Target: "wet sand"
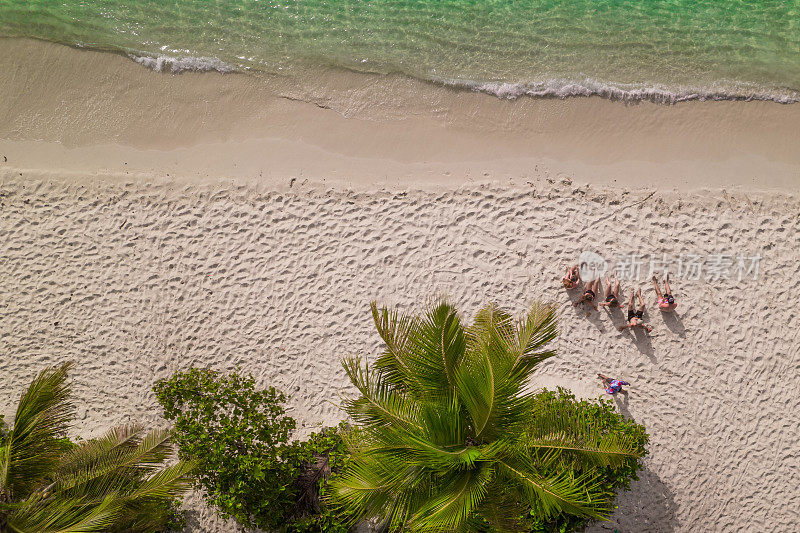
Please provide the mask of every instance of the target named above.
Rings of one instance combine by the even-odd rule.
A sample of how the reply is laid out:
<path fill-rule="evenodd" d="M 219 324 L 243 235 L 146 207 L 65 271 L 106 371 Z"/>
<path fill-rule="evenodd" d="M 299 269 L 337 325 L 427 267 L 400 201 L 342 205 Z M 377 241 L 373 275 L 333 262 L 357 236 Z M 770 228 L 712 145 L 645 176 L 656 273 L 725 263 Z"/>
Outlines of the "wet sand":
<path fill-rule="evenodd" d="M 688 102 L 670 106 L 645 102 L 628 104 L 596 98 L 502 100 L 490 95 L 442 87 L 398 76 L 376 76 L 335 71 L 296 73 L 289 77 L 189 72 L 174 74 L 150 71 L 122 55 L 82 50 L 32 40 L 0 39 L 0 153 L 7 158 L 4 168 L 53 171 L 62 174 L 146 174 L 211 181 L 228 178 L 263 186 L 301 179 L 359 188 L 378 183 L 394 187 L 456 186 L 485 181 L 520 184 L 526 181 L 568 179 L 580 184 L 588 183 L 687 190 L 705 187 L 800 190 L 800 106 L 766 102 Z"/>
<path fill-rule="evenodd" d="M 800 406 L 800 343 L 795 295 L 800 291 L 800 106 L 758 102 L 691 102 L 673 106 L 611 102 L 595 98 L 508 101 L 403 79 L 327 72 L 300 89 L 293 80 L 210 73 L 165 74 L 149 71 L 124 57 L 29 41 L 0 40 L 0 390 L 0 414 L 9 412 L 24 384 L 41 368 L 69 359 L 76 363 L 72 376 L 78 408 L 78 436 L 96 435 L 113 424 L 139 420 L 152 427 L 165 424 L 151 390 L 155 380 L 192 365 L 232 370 L 237 364 L 290 395 L 289 408 L 304 433 L 341 419 L 337 397 L 352 393 L 338 359 L 347 354 L 376 355 L 380 346 L 367 309 L 371 299 L 411 310 L 437 294 L 449 297 L 470 318 L 488 300 L 519 313 L 534 299 L 557 302 L 562 319 L 557 358 L 544 365 L 535 385 L 566 385 L 584 398 L 603 394 L 597 371 L 632 382 L 627 396 L 616 398 L 619 410 L 648 426 L 652 442 L 641 478 L 621 498 L 612 522 L 594 527 L 636 532 L 753 531 L 795 532 L 800 524 L 800 459 L 796 451 Z M 628 252 L 660 256 L 761 254 L 759 278 L 675 278 L 676 314 L 658 313 L 645 267 L 638 281 L 623 281 L 623 299 L 637 286 L 643 288 L 652 335 L 616 331 L 625 318 L 619 311 L 584 314 L 557 282 L 568 265 L 587 249 L 611 258 Z M 195 500 L 190 531 L 233 531 Z"/>

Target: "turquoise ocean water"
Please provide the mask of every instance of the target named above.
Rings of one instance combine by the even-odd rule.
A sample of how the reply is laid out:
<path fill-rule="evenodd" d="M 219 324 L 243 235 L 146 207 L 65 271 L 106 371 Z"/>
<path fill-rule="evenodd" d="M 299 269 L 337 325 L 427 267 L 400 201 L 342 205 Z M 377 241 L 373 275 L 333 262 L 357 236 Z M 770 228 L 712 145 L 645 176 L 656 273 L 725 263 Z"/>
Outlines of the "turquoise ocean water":
<path fill-rule="evenodd" d="M 0 0 L 0 36 L 30 37 L 90 48 L 121 52 L 151 68 L 178 71 L 187 69 L 246 70 L 289 73 L 294 67 L 332 66 L 377 73 L 395 72 L 435 82 L 490 92 L 504 97 L 600 94 L 614 98 L 677 101 L 688 99 L 756 98 L 788 102 L 800 101 L 800 0 L 568 0 L 293 0 Z"/>

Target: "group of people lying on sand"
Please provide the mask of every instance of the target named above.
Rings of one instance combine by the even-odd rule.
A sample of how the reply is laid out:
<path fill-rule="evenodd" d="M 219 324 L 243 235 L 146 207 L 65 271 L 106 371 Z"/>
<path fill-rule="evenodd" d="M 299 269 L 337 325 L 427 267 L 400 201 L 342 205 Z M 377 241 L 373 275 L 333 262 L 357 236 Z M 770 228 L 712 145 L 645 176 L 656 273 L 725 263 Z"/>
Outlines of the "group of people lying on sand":
<path fill-rule="evenodd" d="M 620 283 L 615 272 L 612 279 L 607 274 L 605 278 L 604 301 L 596 303 L 600 282 L 599 278 L 586 282 L 583 294 L 574 306 L 587 303 L 597 311 L 601 305 L 610 308 L 623 307 L 619 299 Z M 653 328 L 649 325 L 644 323 L 643 316 L 645 308 L 645 304 L 642 298 L 641 289 L 631 290 L 630 300 L 624 307 L 627 307 L 627 324 L 618 327 L 619 332 L 629 328 L 643 328 L 649 333 Z M 672 312 L 677 306 L 669 281 L 669 274 L 666 274 L 663 294 L 660 289 L 657 276 L 652 277 L 659 310 L 663 312 Z M 579 288 L 582 283 L 579 266 L 575 265 L 566 269 L 562 282 L 565 288 L 569 290 Z M 622 391 L 622 385 L 629 385 L 628 382 L 611 378 L 602 374 L 597 374 L 602 380 L 607 393 L 612 395 Z M 636 297 L 638 301 L 638 306 L 634 306 Z"/>
<path fill-rule="evenodd" d="M 599 292 L 600 282 L 599 278 L 586 282 L 584 292 L 578 301 L 572 305 L 577 306 L 586 302 L 598 311 L 598 306 L 605 306 L 611 309 L 622 306 L 619 299 L 620 283 L 615 272 L 612 279 L 605 275 L 604 301 L 599 304 L 595 301 Z M 618 327 L 619 331 L 629 328 L 644 328 L 648 333 L 652 331 L 652 327 L 644 323 L 643 317 L 645 306 L 640 289 L 632 290 L 627 306 L 627 324 Z M 654 289 L 657 299 L 659 309 L 663 312 L 670 312 L 676 308 L 677 304 L 671 290 L 668 273 L 664 285 L 665 292 L 661 292 L 657 277 L 653 276 Z M 575 265 L 566 269 L 565 275 L 562 282 L 567 290 L 578 288 L 582 283 L 579 266 Z M 635 296 L 638 300 L 639 306 L 634 305 Z"/>

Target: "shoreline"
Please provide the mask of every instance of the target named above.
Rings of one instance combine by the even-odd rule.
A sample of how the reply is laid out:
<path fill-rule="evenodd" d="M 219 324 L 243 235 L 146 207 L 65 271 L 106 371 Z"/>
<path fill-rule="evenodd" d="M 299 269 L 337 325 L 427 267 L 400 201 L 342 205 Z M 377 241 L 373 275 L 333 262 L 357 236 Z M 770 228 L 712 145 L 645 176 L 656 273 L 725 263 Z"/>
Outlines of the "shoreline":
<path fill-rule="evenodd" d="M 800 408 L 795 305 L 800 266 L 800 105 L 754 102 L 622 103 L 596 98 L 502 100 L 485 94 L 445 88 L 398 76 L 370 76 L 338 71 L 311 72 L 304 79 L 214 73 L 159 74 L 117 54 L 81 50 L 37 41 L 0 40 L 0 145 L 0 310 L 0 344 L 5 351 L 0 370 L 9 383 L 0 411 L 6 413 L 31 376 L 44 367 L 72 359 L 78 433 L 93 436 L 113 425 L 137 420 L 152 428 L 165 425 L 151 388 L 156 380 L 192 366 L 228 371 L 241 366 L 252 372 L 259 386 L 274 386 L 288 393 L 287 411 L 298 420 L 297 437 L 343 418 L 335 399 L 353 391 L 338 359 L 345 354 L 375 357 L 382 345 L 368 314 L 371 299 L 398 309 L 418 309 L 426 299 L 445 295 L 468 318 L 489 301 L 518 314 L 534 300 L 555 302 L 562 332 L 553 344 L 558 356 L 544 363 L 531 386 L 563 384 L 584 398 L 604 394 L 597 371 L 630 381 L 630 395 L 612 398 L 620 412 L 646 425 L 652 439 L 640 478 L 620 498 L 612 520 L 588 531 L 738 531 L 744 522 L 756 530 L 796 532 L 800 517 L 795 504 L 800 470 L 794 435 Z M 673 276 L 676 312 L 660 314 L 648 276 L 623 281 L 622 298 L 642 288 L 652 335 L 616 329 L 626 321 L 621 309 L 585 313 L 559 283 L 565 268 L 588 250 L 610 259 L 635 252 L 653 258 L 697 257 L 716 258 L 758 255 L 761 271 L 751 276 L 722 278 Z M 220 533 L 235 530 L 196 499 L 190 503 L 194 530 Z M 759 479 L 758 499 L 744 479 Z"/>
<path fill-rule="evenodd" d="M 359 189 L 380 186 L 402 189 L 409 187 L 455 187 L 484 182 L 507 184 L 568 180 L 578 185 L 589 184 L 685 191 L 706 188 L 798 191 L 800 182 L 800 105 L 733 101 L 686 102 L 670 105 L 641 102 L 631 104 L 595 97 L 502 99 L 479 92 L 444 87 L 400 76 L 376 76 L 333 70 L 305 74 L 301 79 L 211 72 L 159 73 L 146 68 L 120 54 L 77 49 L 31 39 L 0 39 L 0 93 L 11 95 L 0 103 L 0 154 L 8 159 L 0 168 L 59 174 L 84 174 L 88 180 L 101 174 L 137 175 L 202 182 L 230 179 L 251 185 L 279 186 L 294 179 Z"/>

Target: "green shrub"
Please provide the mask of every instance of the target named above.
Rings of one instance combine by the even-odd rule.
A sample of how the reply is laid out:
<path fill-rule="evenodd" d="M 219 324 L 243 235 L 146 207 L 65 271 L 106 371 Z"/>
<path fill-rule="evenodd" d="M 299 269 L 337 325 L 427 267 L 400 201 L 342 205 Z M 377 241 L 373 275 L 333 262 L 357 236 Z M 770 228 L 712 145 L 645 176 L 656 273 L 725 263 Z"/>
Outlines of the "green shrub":
<path fill-rule="evenodd" d="M 339 427 L 313 434 L 306 442 L 289 442 L 296 425 L 295 420 L 286 415 L 283 407 L 286 397 L 273 387 L 263 390 L 256 389 L 254 377 L 236 372 L 226 375 L 210 370 L 191 369 L 158 382 L 154 388 L 166 419 L 174 422 L 174 440 L 179 446 L 179 457 L 192 459 L 199 464 L 194 475 L 197 486 L 203 490 L 207 503 L 217 508 L 223 517 L 232 518 L 246 527 L 293 532 L 346 532 L 322 501 L 328 477 L 340 469 L 346 459 Z"/>
<path fill-rule="evenodd" d="M 613 402 L 609 399 L 600 399 L 596 401 L 577 400 L 572 392 L 559 386 L 557 392 L 546 390 L 539 393 L 536 398 L 542 408 L 542 412 L 559 412 L 572 419 L 586 421 L 605 434 L 615 433 L 632 442 L 642 459 L 647 453 L 645 447 L 650 439 L 644 426 L 626 418 L 615 410 Z M 603 466 L 578 460 L 568 461 L 575 475 L 589 474 L 599 479 L 601 491 L 609 497 L 612 503 L 618 490 L 628 490 L 632 480 L 638 480 L 637 472 L 642 468 L 641 459 L 630 458 L 614 466 Z M 527 517 L 531 533 L 570 533 L 582 530 L 592 523 L 590 519 L 562 513 L 547 520 L 536 519 L 533 512 Z M 561 462 L 559 467 L 565 466 Z"/>
<path fill-rule="evenodd" d="M 318 532 L 337 533 L 346 533 L 349 529 L 325 503 L 328 481 L 338 473 L 347 463 L 350 457 L 341 434 L 350 430 L 343 422 L 338 427 L 324 429 L 320 432 L 312 434 L 307 441 L 294 442 L 295 459 L 300 466 L 300 471 L 295 483 L 298 496 L 298 503 L 287 525 L 287 533 L 314 533 Z"/>

